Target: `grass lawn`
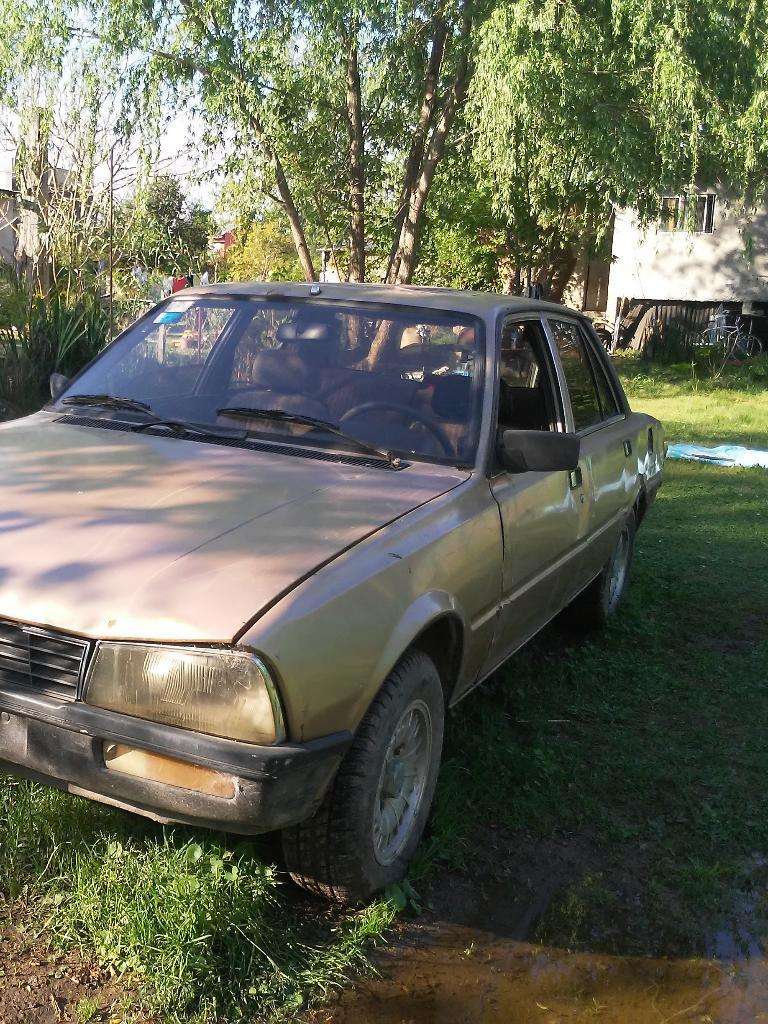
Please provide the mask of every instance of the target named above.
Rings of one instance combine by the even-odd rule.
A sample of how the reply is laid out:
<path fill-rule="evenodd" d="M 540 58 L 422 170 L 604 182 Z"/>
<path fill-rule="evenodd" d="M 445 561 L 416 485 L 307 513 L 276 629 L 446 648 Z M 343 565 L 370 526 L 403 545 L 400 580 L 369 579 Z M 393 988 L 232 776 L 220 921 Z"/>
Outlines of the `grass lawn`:
<path fill-rule="evenodd" d="M 433 826 L 412 873 L 412 885 L 423 902 L 439 902 L 445 890 L 468 885 L 481 895 L 490 883 L 525 892 L 532 880 L 518 865 L 536 863 L 557 883 L 533 927 L 535 939 L 572 948 L 641 953 L 704 953 L 708 937 L 748 896 L 758 909 L 768 876 L 768 507 L 768 473 L 669 462 L 664 489 L 638 536 L 633 583 L 622 616 L 603 633 L 584 640 L 553 626 L 451 716 Z M 0 779 L 0 906 L 30 937 L 44 929 L 55 945 L 82 947 L 86 957 L 130 978 L 135 1010 L 144 1001 L 163 1020 L 193 1021 L 285 1018 L 363 963 L 366 949 L 391 924 L 397 900 L 381 900 L 358 912 L 332 912 L 296 893 L 274 866 L 274 847 L 181 829 L 166 829 L 26 783 Z M 688 367 L 653 372 L 628 362 L 622 368 L 633 405 L 663 418 L 670 440 L 739 441 L 768 447 L 768 368 L 726 373 L 720 381 L 692 381 Z"/>

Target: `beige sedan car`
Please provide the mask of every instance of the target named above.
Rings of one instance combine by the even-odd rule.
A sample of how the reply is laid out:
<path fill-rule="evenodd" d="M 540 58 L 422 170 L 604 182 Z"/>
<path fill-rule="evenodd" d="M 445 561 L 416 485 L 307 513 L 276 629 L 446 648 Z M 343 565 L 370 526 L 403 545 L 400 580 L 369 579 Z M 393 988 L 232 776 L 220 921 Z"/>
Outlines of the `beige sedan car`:
<path fill-rule="evenodd" d="M 631 410 L 609 361 L 585 318 L 562 307 L 506 297 L 448 290 L 344 285 L 217 285 L 183 292 L 149 311 L 72 381 L 52 380 L 53 402 L 37 414 L 0 426 L 0 768 L 163 821 L 185 822 L 250 834 L 281 829 L 287 867 L 300 884 L 338 899 L 361 898 L 401 878 L 425 828 L 439 770 L 445 713 L 568 605 L 585 622 L 599 623 L 615 612 L 626 586 L 635 533 L 661 482 L 664 442 L 661 424 Z"/>

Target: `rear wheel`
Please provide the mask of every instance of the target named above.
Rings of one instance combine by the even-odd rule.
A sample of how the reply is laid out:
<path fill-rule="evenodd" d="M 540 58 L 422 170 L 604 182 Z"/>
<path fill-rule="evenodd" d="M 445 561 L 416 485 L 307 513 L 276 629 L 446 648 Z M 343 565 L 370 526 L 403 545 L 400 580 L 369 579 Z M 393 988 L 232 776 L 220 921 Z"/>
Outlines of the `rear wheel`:
<path fill-rule="evenodd" d="M 636 518 L 633 511 L 625 521 L 608 562 L 600 574 L 571 604 L 567 610 L 567 617 L 574 624 L 584 628 L 600 628 L 614 615 L 622 600 L 628 585 L 631 566 L 633 558 L 636 529 Z"/>
<path fill-rule="evenodd" d="M 282 832 L 285 863 L 295 882 L 314 893 L 342 902 L 359 900 L 402 879 L 424 831 L 431 806 L 441 758 L 444 721 L 444 699 L 440 678 L 432 661 L 420 651 L 408 653 L 389 676 L 363 720 L 354 741 L 320 809 L 311 819 Z"/>

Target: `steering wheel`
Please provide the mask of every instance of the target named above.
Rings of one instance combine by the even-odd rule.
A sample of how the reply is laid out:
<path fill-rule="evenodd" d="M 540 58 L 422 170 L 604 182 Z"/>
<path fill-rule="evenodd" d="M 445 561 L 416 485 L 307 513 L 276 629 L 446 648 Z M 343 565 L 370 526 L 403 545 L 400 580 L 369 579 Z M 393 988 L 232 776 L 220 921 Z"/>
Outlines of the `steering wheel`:
<path fill-rule="evenodd" d="M 429 419 L 427 415 L 403 404 L 380 400 L 361 403 L 346 411 L 340 418 L 340 425 L 371 411 L 383 410 L 393 412 L 400 415 L 403 419 L 414 420 L 423 425 L 439 444 L 445 456 L 450 457 L 454 455 L 451 443 L 441 428 Z"/>

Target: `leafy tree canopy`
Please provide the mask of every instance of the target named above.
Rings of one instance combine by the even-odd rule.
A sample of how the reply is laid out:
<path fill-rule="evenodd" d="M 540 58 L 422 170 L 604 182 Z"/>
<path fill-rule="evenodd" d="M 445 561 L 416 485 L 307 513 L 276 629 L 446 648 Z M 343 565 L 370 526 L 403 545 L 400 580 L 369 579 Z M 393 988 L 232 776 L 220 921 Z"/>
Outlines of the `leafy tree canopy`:
<path fill-rule="evenodd" d="M 214 230 L 211 214 L 196 204 L 189 202 L 178 179 L 171 175 L 161 174 L 150 179 L 144 187 L 122 205 L 119 214 L 124 223 L 123 238 L 123 262 L 136 262 L 148 268 L 171 272 L 185 272 L 198 267 L 206 261 L 209 240 Z"/>
<path fill-rule="evenodd" d="M 746 198 L 764 190 L 768 160 L 768 8 L 764 0 L 502 0 L 481 30 L 479 52 L 468 112 L 474 135 L 474 152 L 479 174 L 492 185 L 495 210 L 509 221 L 521 262 L 552 264 L 564 248 L 605 227 L 612 203 L 636 205 L 644 216 L 657 215 L 659 195 L 722 182 Z"/>
<path fill-rule="evenodd" d="M 266 219 L 253 221 L 244 238 L 228 251 L 223 262 L 222 273 L 227 279 L 239 281 L 268 281 L 275 280 L 290 281 L 303 279 L 302 271 L 291 236 L 284 222 L 275 215 Z"/>

